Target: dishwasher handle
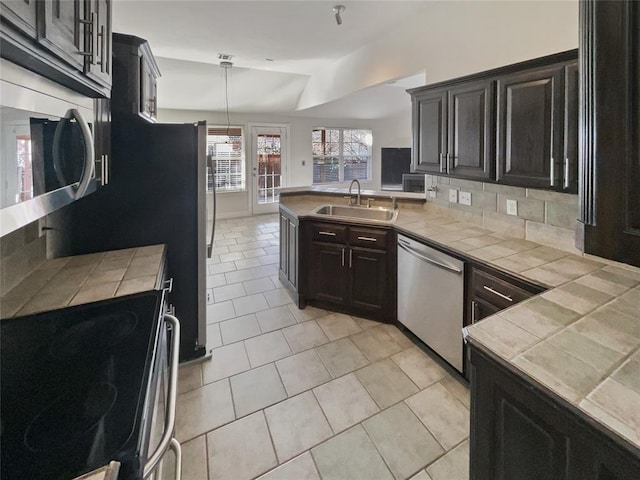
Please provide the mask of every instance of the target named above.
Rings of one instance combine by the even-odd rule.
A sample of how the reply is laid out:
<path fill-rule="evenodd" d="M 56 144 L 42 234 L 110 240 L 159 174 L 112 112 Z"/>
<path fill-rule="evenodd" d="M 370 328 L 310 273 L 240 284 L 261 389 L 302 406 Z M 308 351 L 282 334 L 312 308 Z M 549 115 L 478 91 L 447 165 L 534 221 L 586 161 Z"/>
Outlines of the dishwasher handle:
<path fill-rule="evenodd" d="M 420 259 L 421 260 L 429 263 L 444 269 L 460 274 L 462 273 L 462 270 L 452 266 L 448 265 L 437 260 L 420 253 L 409 246 L 404 242 L 399 241 L 398 246 L 412 255 Z"/>

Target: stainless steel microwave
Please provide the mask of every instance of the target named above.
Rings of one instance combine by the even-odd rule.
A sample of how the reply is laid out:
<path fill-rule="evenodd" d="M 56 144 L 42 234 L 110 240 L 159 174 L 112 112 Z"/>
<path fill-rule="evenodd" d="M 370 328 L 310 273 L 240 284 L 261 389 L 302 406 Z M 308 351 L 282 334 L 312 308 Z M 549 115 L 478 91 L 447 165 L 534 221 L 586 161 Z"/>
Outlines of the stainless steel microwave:
<path fill-rule="evenodd" d="M 94 120 L 94 106 L 93 99 L 85 97 L 3 60 L 1 65 L 0 94 L 0 237 L 44 216 L 82 197 L 95 189 L 95 160 L 92 127 Z"/>

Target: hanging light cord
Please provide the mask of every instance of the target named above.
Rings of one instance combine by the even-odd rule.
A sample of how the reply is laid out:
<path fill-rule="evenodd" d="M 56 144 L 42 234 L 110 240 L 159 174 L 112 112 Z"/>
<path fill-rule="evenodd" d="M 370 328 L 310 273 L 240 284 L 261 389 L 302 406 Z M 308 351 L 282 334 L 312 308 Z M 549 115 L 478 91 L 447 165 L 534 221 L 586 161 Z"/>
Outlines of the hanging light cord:
<path fill-rule="evenodd" d="M 227 124 L 227 138 L 229 135 L 230 126 L 229 105 L 228 84 L 228 71 L 230 67 L 230 66 L 224 68 L 225 76 L 225 105 Z"/>

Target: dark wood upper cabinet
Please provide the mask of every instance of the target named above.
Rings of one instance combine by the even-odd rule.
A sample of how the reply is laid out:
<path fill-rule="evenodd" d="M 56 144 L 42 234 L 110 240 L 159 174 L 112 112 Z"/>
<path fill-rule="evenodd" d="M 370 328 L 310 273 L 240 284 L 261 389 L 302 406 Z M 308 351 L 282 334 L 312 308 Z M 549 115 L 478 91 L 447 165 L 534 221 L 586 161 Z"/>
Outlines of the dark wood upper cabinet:
<path fill-rule="evenodd" d="M 493 175 L 493 157 L 494 83 L 491 79 L 462 85 L 451 89 L 448 93 L 448 147 L 446 155 L 447 165 L 447 173 L 457 176 L 490 179 Z"/>
<path fill-rule="evenodd" d="M 413 126 L 414 130 L 413 169 L 420 172 L 436 173 L 443 172 L 445 168 L 444 159 L 446 144 L 447 125 L 446 121 L 447 107 L 447 90 L 440 90 L 421 95 L 413 99 Z"/>
<path fill-rule="evenodd" d="M 91 27 L 88 31 L 87 36 L 87 43 L 90 44 L 90 54 L 87 58 L 85 66 L 85 71 L 88 76 L 97 82 L 110 87 L 112 75 L 111 73 L 112 37 L 111 0 L 89 0 L 87 4 L 89 11 L 88 19 L 91 23 Z"/>
<path fill-rule="evenodd" d="M 578 137 L 579 95 L 579 67 L 577 61 L 569 64 L 564 67 L 564 76 L 565 80 L 564 87 L 564 136 L 563 177 L 562 191 L 569 193 L 578 193 Z"/>
<path fill-rule="evenodd" d="M 87 96 L 98 98 L 109 98 L 111 93 L 111 0 L 0 0 L 0 54 L 3 58 Z"/>
<path fill-rule="evenodd" d="M 579 124 L 581 173 L 580 184 L 580 219 L 578 224 L 577 247 L 585 252 L 640 267 L 640 2 L 597 1 L 587 0 L 580 3 L 580 70 L 587 73 L 581 76 L 580 103 L 582 107 Z"/>
<path fill-rule="evenodd" d="M 498 145 L 497 153 L 498 181 L 506 184 L 523 185 L 536 188 L 558 188 L 561 176 L 562 141 L 564 124 L 563 114 L 563 65 L 557 65 L 549 68 L 543 68 L 505 76 L 498 79 L 497 84 L 498 99 L 497 139 Z"/>
<path fill-rule="evenodd" d="M 16 28 L 29 37 L 33 39 L 37 39 L 37 19 L 39 4 L 36 0 L 2 0 L 0 3 L 3 18 L 10 22 Z"/>
<path fill-rule="evenodd" d="M 577 49 L 411 90 L 413 106 L 413 171 L 534 188 L 548 189 L 570 193 L 577 193 L 577 137 L 578 87 Z"/>
<path fill-rule="evenodd" d="M 85 62 L 85 57 L 90 55 L 91 44 L 87 44 L 84 25 L 87 21 L 85 15 L 85 3 L 80 0 L 45 0 L 44 5 L 44 21 L 39 24 L 40 33 L 39 42 L 54 54 L 79 70 L 83 70 Z"/>

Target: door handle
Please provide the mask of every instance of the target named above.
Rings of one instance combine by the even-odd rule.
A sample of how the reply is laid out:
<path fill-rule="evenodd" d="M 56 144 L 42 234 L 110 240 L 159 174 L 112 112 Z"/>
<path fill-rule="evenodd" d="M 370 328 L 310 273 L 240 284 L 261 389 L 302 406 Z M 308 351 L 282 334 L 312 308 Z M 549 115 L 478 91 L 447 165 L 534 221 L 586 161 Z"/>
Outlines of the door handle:
<path fill-rule="evenodd" d="M 440 262 L 436 260 L 418 253 L 418 252 L 402 243 L 399 243 L 398 246 L 412 255 L 426 262 L 445 269 L 459 274 L 462 273 L 462 270 Z"/>
<path fill-rule="evenodd" d="M 377 242 L 377 239 L 372 237 L 370 237 L 358 236 L 357 239 L 359 240 L 373 242 Z"/>
<path fill-rule="evenodd" d="M 341 266 L 344 267 L 345 265 L 345 250 L 343 247 L 341 250 Z"/>
<path fill-rule="evenodd" d="M 569 158 L 565 156 L 564 167 L 564 183 L 563 187 L 566 188 L 564 189 L 569 188 L 570 179 L 569 178 L 569 166 L 570 168 L 569 162 Z"/>
<path fill-rule="evenodd" d="M 503 294 L 497 291 L 492 288 L 485 285 L 484 284 L 483 288 L 488 291 L 510 302 L 513 302 L 513 299 L 509 296 Z"/>
<path fill-rule="evenodd" d="M 336 233 L 332 232 L 322 231 L 317 232 L 321 235 L 336 237 Z"/>
<path fill-rule="evenodd" d="M 352 268 L 352 256 L 353 250 L 350 249 L 349 252 L 349 268 Z"/>
<path fill-rule="evenodd" d="M 472 299 L 471 305 L 472 309 L 471 314 L 471 323 L 473 324 L 477 321 L 476 318 L 476 309 L 477 303 L 473 300 Z"/>

